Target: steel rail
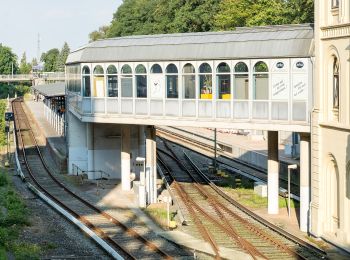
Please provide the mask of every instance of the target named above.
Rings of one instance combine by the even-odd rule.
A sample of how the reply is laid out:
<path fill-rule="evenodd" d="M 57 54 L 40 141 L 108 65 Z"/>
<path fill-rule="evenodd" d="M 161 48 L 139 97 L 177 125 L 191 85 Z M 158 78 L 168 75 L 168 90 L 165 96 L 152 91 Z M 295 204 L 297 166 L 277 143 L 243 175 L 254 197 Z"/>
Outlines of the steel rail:
<path fill-rule="evenodd" d="M 123 248 L 114 241 L 104 232 L 91 223 L 91 222 L 68 207 L 54 196 L 45 189 L 39 182 L 34 175 L 28 161 L 25 146 L 23 139 L 22 132 L 20 127 L 16 128 L 18 124 L 19 126 L 17 109 L 13 105 L 13 110 L 15 114 L 15 121 L 14 121 L 16 132 L 17 139 L 20 141 L 22 148 L 21 148 L 25 165 L 30 176 L 30 177 L 37 187 L 42 191 L 52 200 L 84 224 L 95 233 L 102 239 L 116 249 L 122 252 L 126 256 L 131 259 L 136 259 Z"/>
<path fill-rule="evenodd" d="M 179 134 L 163 128 L 162 128 L 157 127 L 156 130 L 161 133 L 166 134 L 173 136 L 178 139 L 187 141 L 187 143 L 196 145 L 202 149 L 204 149 L 204 150 L 212 153 L 214 148 L 213 145 L 207 144 L 198 140 Z M 255 166 L 241 160 L 234 158 L 228 157 L 224 152 L 222 149 L 218 149 L 218 154 L 220 154 L 224 159 L 233 161 L 235 163 L 241 165 L 243 165 L 248 168 L 254 171 L 256 171 L 267 176 L 267 174 L 266 170 L 261 168 L 262 167 Z M 231 168 L 235 169 L 236 173 L 240 174 L 240 169 L 229 164 L 219 160 L 219 164 L 225 165 Z M 256 178 L 262 180 L 260 181 L 266 182 L 266 179 L 262 179 L 262 178 L 255 175 L 255 174 L 244 171 L 244 173 L 255 177 Z M 213 141 L 212 139 L 202 136 L 195 134 L 194 135 L 198 137 L 209 141 Z M 296 188 L 299 188 L 299 185 L 291 181 L 291 185 Z M 287 184 L 287 180 L 280 178 L 280 181 Z M 176 128 L 174 128 L 174 129 L 188 133 L 188 131 Z M 202 156 L 209 158 L 211 158 L 210 157 L 204 154 Z M 163 138 L 159 136 L 158 134 L 158 137 Z"/>
<path fill-rule="evenodd" d="M 222 197 L 229 201 L 229 202 L 248 215 L 253 217 L 254 219 L 288 239 L 294 243 L 318 254 L 321 258 L 325 258 L 325 252 L 288 233 L 281 229 L 273 225 L 241 205 L 223 192 L 222 190 L 209 180 L 205 174 L 201 172 L 201 171 L 194 163 L 184 151 L 185 157 L 190 163 L 195 170 L 211 187 L 215 191 Z M 268 234 L 256 227 L 249 222 L 233 212 L 221 203 L 214 198 L 214 202 L 221 208 L 244 224 L 249 229 L 254 232 L 260 237 L 271 242 L 271 243 L 280 248 L 291 255 L 304 259 L 304 257 L 297 252 L 293 250 L 276 240 L 271 238 Z M 171 158 L 175 159 L 178 163 L 191 177 L 195 182 L 197 181 L 190 171 L 186 167 L 183 163 L 183 161 L 179 159 L 171 148 L 167 144 L 163 139 L 163 142 L 172 155 Z M 207 194 L 209 199 L 212 195 Z M 206 193 L 203 189 L 202 192 Z M 161 151 L 165 153 L 165 151 Z M 170 155 L 169 153 L 166 154 Z"/>
<path fill-rule="evenodd" d="M 134 230 L 128 227 L 119 221 L 109 214 L 101 210 L 79 196 L 69 189 L 63 184 L 52 174 L 47 165 L 44 159 L 37 142 L 31 127 L 29 123 L 25 125 L 27 126 L 30 133 L 36 149 L 44 167 L 47 172 L 52 179 L 57 184 L 65 191 L 78 200 L 107 219 L 112 223 L 120 227 L 128 234 L 133 237 L 137 239 L 147 246 L 153 251 L 157 253 L 166 259 L 172 259 L 172 257 L 167 254 L 160 249 L 154 244 L 139 234 Z M 22 110 L 22 114 L 26 115 L 22 106 L 22 101 L 13 101 L 19 103 Z M 40 185 L 41 189 L 43 187 Z M 116 243 L 113 241 L 112 239 L 113 243 Z M 47 191 L 44 192 L 48 193 Z M 40 183 L 35 183 L 38 184 Z"/>
<path fill-rule="evenodd" d="M 221 218 L 217 219 L 207 213 L 207 212 L 191 199 L 186 197 L 186 200 L 190 203 L 192 203 L 194 207 L 204 215 L 209 221 L 218 226 L 230 237 L 235 241 L 237 245 L 244 250 L 254 258 L 252 259 L 259 259 L 255 256 L 258 256 L 262 258 L 267 259 L 267 257 L 260 252 L 248 241 L 239 236 L 237 232 L 234 227 L 230 224 L 228 220 L 222 213 L 217 205 L 211 201 L 211 205 Z M 177 191 L 181 197 L 186 193 L 184 189 L 183 190 L 176 180 L 174 176 L 172 176 L 170 169 L 166 165 L 159 155 L 158 159 L 167 171 L 171 177 L 173 182 L 181 188 Z M 212 200 L 195 181 L 194 185 L 199 192 L 205 197 L 209 200 Z M 224 224 L 220 223 L 220 219 L 224 221 Z M 170 156 L 175 160 L 175 157 Z"/>

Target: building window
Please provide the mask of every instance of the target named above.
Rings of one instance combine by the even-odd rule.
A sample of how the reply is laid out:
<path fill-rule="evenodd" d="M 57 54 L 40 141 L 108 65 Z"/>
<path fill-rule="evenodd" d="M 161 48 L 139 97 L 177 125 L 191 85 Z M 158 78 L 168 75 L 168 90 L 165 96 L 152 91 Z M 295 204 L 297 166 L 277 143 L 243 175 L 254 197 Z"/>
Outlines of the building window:
<path fill-rule="evenodd" d="M 166 68 L 166 82 L 167 98 L 178 98 L 178 70 L 175 64 L 169 64 Z"/>
<path fill-rule="evenodd" d="M 331 0 L 332 4 L 332 8 L 339 8 L 339 0 Z"/>
<path fill-rule="evenodd" d="M 337 58 L 335 57 L 334 56 L 333 67 L 333 109 L 338 110 L 339 108 L 339 62 Z"/>
<path fill-rule="evenodd" d="M 136 67 L 135 72 L 136 76 L 136 84 L 137 98 L 147 98 L 147 71 L 144 65 L 140 64 Z"/>
<path fill-rule="evenodd" d="M 151 68 L 151 73 L 157 73 L 155 74 L 159 73 L 162 73 L 162 69 L 160 65 L 158 64 L 154 64 Z"/>
<path fill-rule="evenodd" d="M 110 65 L 107 69 L 107 91 L 108 97 L 118 97 L 118 81 L 117 70 L 115 66 L 114 65 Z"/>
<path fill-rule="evenodd" d="M 217 87 L 218 91 L 217 91 L 219 100 L 220 99 L 231 99 L 231 85 L 230 72 L 230 68 L 228 64 L 223 62 L 224 63 L 220 63 L 217 67 Z"/>
<path fill-rule="evenodd" d="M 94 69 L 93 74 L 93 86 L 94 92 L 93 92 L 95 97 L 104 97 L 105 95 L 105 83 L 104 74 L 104 70 L 101 65 L 97 65 Z"/>
<path fill-rule="evenodd" d="M 91 95 L 91 91 L 90 74 L 90 70 L 88 66 L 84 66 L 82 70 L 82 78 L 83 92 L 83 96 L 86 97 L 90 97 Z"/>
<path fill-rule="evenodd" d="M 243 62 L 239 62 L 235 65 L 234 70 L 234 99 L 240 99 L 245 100 L 249 99 L 249 84 L 248 69 L 247 65 Z"/>
<path fill-rule="evenodd" d="M 200 99 L 212 99 L 212 71 L 211 67 L 208 63 L 204 63 L 200 65 L 199 70 L 199 79 L 200 95 Z"/>
<path fill-rule="evenodd" d="M 268 100 L 269 96 L 269 89 L 268 68 L 267 64 L 261 61 L 257 63 L 256 63 L 254 67 L 253 80 L 253 98 L 256 100 Z"/>
<path fill-rule="evenodd" d="M 183 86 L 184 90 L 183 93 L 183 97 L 186 99 L 194 99 L 196 98 L 195 91 L 195 69 L 193 65 L 189 63 L 187 63 L 183 68 Z"/>
<path fill-rule="evenodd" d="M 133 97 L 133 83 L 132 74 L 132 70 L 130 66 L 126 64 L 126 65 L 123 66 L 121 70 L 121 96 L 124 97 Z"/>

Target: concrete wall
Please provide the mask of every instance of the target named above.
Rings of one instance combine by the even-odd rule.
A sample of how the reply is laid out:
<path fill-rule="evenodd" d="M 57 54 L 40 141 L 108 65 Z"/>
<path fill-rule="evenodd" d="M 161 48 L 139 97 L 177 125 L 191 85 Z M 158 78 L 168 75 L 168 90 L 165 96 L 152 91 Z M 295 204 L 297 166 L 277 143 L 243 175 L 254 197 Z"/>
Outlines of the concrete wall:
<path fill-rule="evenodd" d="M 72 174 L 72 164 L 76 165 L 82 169 L 87 170 L 88 166 L 87 150 L 87 146 L 86 123 L 82 123 L 79 119 L 75 117 L 72 113 L 68 112 L 67 115 L 67 121 L 68 125 L 67 130 L 68 155 L 68 170 L 69 174 Z"/>

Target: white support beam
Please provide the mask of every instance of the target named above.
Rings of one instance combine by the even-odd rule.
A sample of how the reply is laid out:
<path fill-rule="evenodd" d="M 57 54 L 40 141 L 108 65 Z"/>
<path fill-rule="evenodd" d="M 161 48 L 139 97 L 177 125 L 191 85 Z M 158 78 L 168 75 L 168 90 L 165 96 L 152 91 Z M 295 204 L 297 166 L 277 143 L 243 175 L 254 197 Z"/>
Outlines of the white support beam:
<path fill-rule="evenodd" d="M 278 131 L 268 131 L 268 214 L 279 214 L 279 163 L 278 140 Z"/>
<path fill-rule="evenodd" d="M 300 230 L 303 232 L 308 232 L 309 213 L 310 199 L 310 134 L 300 134 Z"/>

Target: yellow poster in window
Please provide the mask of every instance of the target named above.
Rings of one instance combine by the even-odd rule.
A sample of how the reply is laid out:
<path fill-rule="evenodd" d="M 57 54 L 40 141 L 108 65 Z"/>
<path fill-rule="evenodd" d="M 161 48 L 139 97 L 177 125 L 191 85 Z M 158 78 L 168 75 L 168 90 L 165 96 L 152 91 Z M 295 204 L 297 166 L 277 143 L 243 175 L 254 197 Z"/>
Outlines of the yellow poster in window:
<path fill-rule="evenodd" d="M 94 97 L 105 97 L 105 88 L 104 77 L 95 77 L 94 80 Z"/>

